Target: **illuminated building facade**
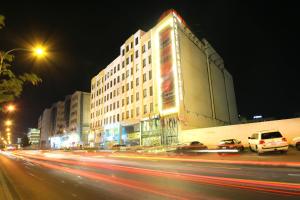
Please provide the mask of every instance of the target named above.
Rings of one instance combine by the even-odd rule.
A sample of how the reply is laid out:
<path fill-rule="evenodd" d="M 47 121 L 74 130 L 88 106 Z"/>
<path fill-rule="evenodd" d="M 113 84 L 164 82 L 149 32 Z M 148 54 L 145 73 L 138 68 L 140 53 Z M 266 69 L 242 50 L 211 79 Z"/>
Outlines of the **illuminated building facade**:
<path fill-rule="evenodd" d="M 38 148 L 40 144 L 40 130 L 35 128 L 29 128 L 27 134 L 27 136 L 31 145 L 31 147 L 36 148 Z"/>
<path fill-rule="evenodd" d="M 217 126 L 237 123 L 238 118 L 232 77 L 224 67 L 223 60 L 205 39 L 199 40 L 189 29 L 185 22 L 173 9 L 164 13 L 157 24 L 147 32 L 139 31 L 127 39 L 120 49 L 120 55 L 91 80 L 91 117 L 89 142 L 107 146 L 115 144 L 141 145 L 145 146 L 174 144 L 178 142 L 178 133 L 182 130 L 205 127 Z"/>
<path fill-rule="evenodd" d="M 44 110 L 43 114 L 40 116 L 39 120 L 38 127 L 41 131 L 41 148 L 56 148 L 77 147 L 81 145 L 84 146 L 88 145 L 88 139 L 90 115 L 90 94 L 85 92 L 77 91 L 70 95 L 66 96 L 64 101 L 60 101 L 52 105 L 52 107 Z"/>

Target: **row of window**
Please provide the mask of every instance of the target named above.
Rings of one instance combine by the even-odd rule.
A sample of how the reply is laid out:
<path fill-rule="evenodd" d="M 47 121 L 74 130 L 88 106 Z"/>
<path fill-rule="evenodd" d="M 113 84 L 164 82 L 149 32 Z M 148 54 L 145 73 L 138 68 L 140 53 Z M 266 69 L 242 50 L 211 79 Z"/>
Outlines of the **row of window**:
<path fill-rule="evenodd" d="M 112 80 L 103 87 L 99 88 L 96 92 L 91 94 L 91 99 L 93 99 L 98 96 L 100 95 L 111 87 L 115 86 L 116 84 L 120 82 L 120 79 L 118 75 L 117 79 Z M 130 88 L 133 89 L 134 83 L 134 81 L 130 81 L 132 82 L 126 84 L 126 91 L 130 90 L 129 89 L 129 85 L 130 83 Z M 152 80 L 152 71 L 151 69 L 148 73 L 148 80 Z M 144 73 L 143 76 L 143 82 L 144 84 L 147 80 L 147 73 Z M 136 81 L 136 86 L 139 86 L 139 79 L 137 76 Z M 125 86 L 123 84 L 122 88 L 122 92 L 123 94 L 125 90 Z M 122 80 L 125 80 L 125 73 L 123 73 L 122 76 Z M 129 75 L 129 69 L 128 71 L 128 77 Z M 127 73 L 126 71 L 126 75 L 127 77 Z M 115 89 L 114 92 L 115 93 Z M 113 95 L 115 96 L 115 94 Z M 112 96 L 111 94 L 110 96 Z M 133 74 L 133 71 L 132 72 Z"/>
<path fill-rule="evenodd" d="M 114 104 L 106 105 L 108 106 L 103 108 L 105 108 L 104 112 L 108 112 L 113 110 L 117 108 L 119 108 L 119 101 L 117 101 L 117 104 L 113 103 Z M 91 108 L 92 110 L 95 106 L 101 105 L 103 103 L 103 98 L 105 102 L 109 100 L 109 96 L 105 96 L 105 97 L 97 100 L 95 105 L 95 103 L 93 103 L 91 104 Z M 129 103 L 133 103 L 134 101 L 134 95 L 129 96 L 124 99 L 122 99 L 122 106 L 125 106 L 125 100 L 126 100 L 126 105 L 129 105 Z M 153 96 L 153 88 L 151 85 L 149 88 L 149 96 Z M 139 92 L 136 92 L 135 98 L 136 102 L 139 101 L 140 97 L 139 99 L 140 95 Z M 143 98 L 146 98 L 148 92 L 146 88 L 143 91 Z M 102 110 L 101 113 L 102 115 Z"/>
<path fill-rule="evenodd" d="M 107 117 L 103 118 L 105 119 L 98 120 L 93 123 L 91 123 L 91 127 L 93 128 L 108 124 L 115 123 L 120 121 L 120 115 L 118 114 Z M 138 107 L 136 107 L 136 109 L 127 110 L 126 112 L 122 112 L 121 117 L 122 115 L 121 120 L 129 119 L 130 118 L 134 118 L 134 113 L 137 118 L 140 114 L 140 108 Z M 145 104 L 143 107 L 143 114 L 152 113 L 153 111 L 153 103 L 148 104 L 150 105 Z M 149 112 L 148 110 L 149 108 Z M 134 112 L 135 110 L 135 114 Z"/>

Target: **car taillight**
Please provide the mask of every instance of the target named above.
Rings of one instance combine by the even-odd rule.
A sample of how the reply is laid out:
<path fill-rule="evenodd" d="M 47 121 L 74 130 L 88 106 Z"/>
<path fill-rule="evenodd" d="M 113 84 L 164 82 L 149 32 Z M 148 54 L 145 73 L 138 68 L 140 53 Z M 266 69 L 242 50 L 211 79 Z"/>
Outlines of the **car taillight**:
<path fill-rule="evenodd" d="M 260 144 L 264 144 L 266 142 L 264 140 L 260 140 L 259 143 Z"/>
<path fill-rule="evenodd" d="M 282 141 L 287 142 L 287 139 L 283 137 L 282 140 Z"/>

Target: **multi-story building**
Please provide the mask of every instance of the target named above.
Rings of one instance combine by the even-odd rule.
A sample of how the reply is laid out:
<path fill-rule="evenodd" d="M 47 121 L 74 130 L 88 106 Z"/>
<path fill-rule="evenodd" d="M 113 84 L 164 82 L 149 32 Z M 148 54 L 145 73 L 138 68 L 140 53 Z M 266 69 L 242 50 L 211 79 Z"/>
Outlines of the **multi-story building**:
<path fill-rule="evenodd" d="M 27 134 L 27 136 L 31 145 L 32 148 L 39 148 L 40 144 L 40 130 L 35 128 L 29 128 Z"/>
<path fill-rule="evenodd" d="M 42 147 L 60 148 L 65 147 L 75 147 L 81 145 L 88 145 L 89 122 L 90 120 L 90 94 L 85 92 L 76 91 L 71 95 L 66 96 L 64 101 L 60 101 L 53 104 L 51 108 L 45 109 L 42 115 L 40 116 L 38 126 L 41 131 L 41 141 Z"/>
<path fill-rule="evenodd" d="M 125 41 L 120 50 L 120 55 L 91 80 L 91 132 L 88 138 L 98 144 L 109 145 L 117 143 L 124 143 L 134 145 L 151 145 L 172 144 L 178 142 L 178 133 L 182 130 L 223 125 L 236 123 L 238 118 L 232 77 L 224 67 L 223 60 L 205 39 L 199 40 L 190 30 L 184 21 L 173 9 L 163 14 L 158 23 L 147 32 L 139 30 Z"/>

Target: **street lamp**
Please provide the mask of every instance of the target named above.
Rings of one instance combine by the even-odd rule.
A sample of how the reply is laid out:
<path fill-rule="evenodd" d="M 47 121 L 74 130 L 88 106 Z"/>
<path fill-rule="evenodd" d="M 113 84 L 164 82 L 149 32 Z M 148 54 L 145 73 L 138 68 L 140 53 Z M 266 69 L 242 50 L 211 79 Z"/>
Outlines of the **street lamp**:
<path fill-rule="evenodd" d="M 10 112 L 14 112 L 16 109 L 15 105 L 11 104 L 10 104 L 6 106 L 6 111 L 12 113 Z"/>
<path fill-rule="evenodd" d="M 5 123 L 6 126 L 11 126 L 12 125 L 12 121 L 10 120 L 6 120 Z"/>
<path fill-rule="evenodd" d="M 38 46 L 31 49 L 23 48 L 15 48 L 10 50 L 3 53 L 0 53 L 1 58 L 0 59 L 0 75 L 1 73 L 1 69 L 2 71 L 3 64 L 5 57 L 9 55 L 11 53 L 17 51 L 23 51 L 32 52 L 35 56 L 39 57 L 43 57 L 46 53 L 45 52 L 45 48 L 41 46 Z"/>

